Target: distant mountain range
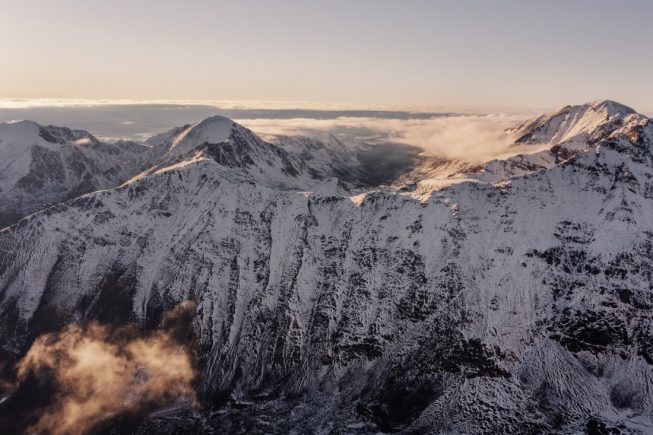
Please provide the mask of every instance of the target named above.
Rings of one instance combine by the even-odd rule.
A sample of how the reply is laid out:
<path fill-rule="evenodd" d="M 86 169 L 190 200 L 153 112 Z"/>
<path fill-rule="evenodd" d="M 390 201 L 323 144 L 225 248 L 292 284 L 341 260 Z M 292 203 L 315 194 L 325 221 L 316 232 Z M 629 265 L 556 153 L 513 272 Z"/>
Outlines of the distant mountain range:
<path fill-rule="evenodd" d="M 540 116 L 512 128 L 505 157 L 477 165 L 424 155 L 416 147 L 345 142 L 337 138 L 284 137 L 271 144 L 227 118 L 216 116 L 160 134 L 144 142 L 102 143 L 86 132 L 22 122 L 0 125 L 0 228 L 0 294 L 0 356 L 9 362 L 21 358 L 36 337 L 71 322 L 138 323 L 154 329 L 164 311 L 189 298 L 197 303 L 193 327 L 202 411 L 174 408 L 147 416 L 134 428 L 142 433 L 180 433 L 185 426 L 217 433 L 567 433 L 651 433 L 653 425 L 653 122 L 629 108 L 611 101 L 598 101 Z M 9 408 L 12 396 L 0 403 L 0 422 Z"/>

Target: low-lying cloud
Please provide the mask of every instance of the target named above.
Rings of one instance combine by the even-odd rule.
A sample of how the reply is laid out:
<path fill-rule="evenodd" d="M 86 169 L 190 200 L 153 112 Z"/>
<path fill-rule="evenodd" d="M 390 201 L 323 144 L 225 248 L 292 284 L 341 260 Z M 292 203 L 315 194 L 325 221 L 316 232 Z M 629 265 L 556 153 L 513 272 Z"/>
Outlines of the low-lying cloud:
<path fill-rule="evenodd" d="M 533 113 L 516 113 L 474 114 L 470 112 L 443 108 L 424 110 L 408 110 L 390 107 L 371 107 L 361 108 L 326 105 L 311 105 L 270 103 L 230 104 L 226 102 L 211 104 L 163 102 L 156 103 L 112 102 L 4 101 L 0 101 L 0 122 L 12 119 L 29 119 L 40 123 L 83 129 L 103 139 L 114 140 L 119 138 L 143 140 L 174 127 L 197 122 L 209 116 L 219 114 L 229 117 L 250 128 L 256 133 L 269 139 L 281 135 L 311 135 L 327 133 L 337 135 L 344 139 L 393 142 L 417 146 L 433 155 L 477 163 L 502 155 L 512 139 L 505 134 L 505 129 L 533 115 Z"/>
<path fill-rule="evenodd" d="M 340 117 L 333 119 L 312 119 L 306 118 L 284 119 L 244 119 L 238 121 L 265 138 L 272 140 L 277 136 L 286 135 L 312 135 L 326 133 L 369 141 L 387 141 L 416 146 L 425 150 L 427 154 L 475 163 L 481 163 L 504 153 L 514 139 L 506 130 L 526 117 L 522 115 L 493 115 L 468 115 L 436 116 L 426 119 L 392 119 Z"/>
<path fill-rule="evenodd" d="M 192 405 L 197 403 L 193 383 L 196 376 L 187 349 L 173 338 L 175 331 L 159 330 L 144 336 L 136 325 L 117 327 L 92 322 L 84 327 L 73 323 L 60 332 L 40 336 L 17 366 L 17 378 L 19 386 L 30 378 L 53 385 L 53 391 L 47 406 L 36 411 L 37 419 L 26 431 L 32 433 L 69 434 L 84 434 L 101 422 L 126 413 L 136 413 L 178 402 Z M 172 316 L 183 316 L 195 306 L 191 303 L 185 303 L 163 317 L 166 322 L 173 323 Z"/>

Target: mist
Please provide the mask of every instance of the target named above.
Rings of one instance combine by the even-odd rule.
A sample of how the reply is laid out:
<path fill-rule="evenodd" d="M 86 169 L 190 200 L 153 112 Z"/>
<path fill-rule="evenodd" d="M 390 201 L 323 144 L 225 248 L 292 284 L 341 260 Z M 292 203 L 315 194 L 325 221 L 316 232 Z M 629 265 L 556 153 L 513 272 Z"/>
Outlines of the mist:
<path fill-rule="evenodd" d="M 249 105 L 227 106 L 167 103 L 163 104 L 103 104 L 92 106 L 75 105 L 10 107 L 0 105 L 0 122 L 17 119 L 29 119 L 39 123 L 56 125 L 87 130 L 99 138 L 110 141 L 120 139 L 142 140 L 174 127 L 197 122 L 209 116 L 220 114 L 239 122 L 267 140 L 272 140 L 281 135 L 310 135 L 333 134 L 344 140 L 360 140 L 372 143 L 379 142 L 391 142 L 416 146 L 431 155 L 475 163 L 480 163 L 505 154 L 506 149 L 512 139 L 504 130 L 531 116 L 529 112 L 491 113 L 460 113 L 440 108 L 436 111 L 402 110 L 394 108 L 360 109 L 329 107 L 301 108 L 266 106 L 257 107 Z"/>
<path fill-rule="evenodd" d="M 122 415 L 138 415 L 173 403 L 193 407 L 198 404 L 193 383 L 197 376 L 187 346 L 176 339 L 176 319 L 182 319 L 196 307 L 193 302 L 185 302 L 163 315 L 165 328 L 144 334 L 139 325 L 114 326 L 91 322 L 86 325 L 70 324 L 59 332 L 42 335 L 35 340 L 27 353 L 16 366 L 16 384 L 14 394 L 9 400 L 24 400 L 27 392 L 27 400 L 37 407 L 22 422 L 23 428 L 27 433 L 70 434 L 84 434 L 103 422 Z M 29 392 L 32 385 L 39 385 L 38 392 L 48 391 L 46 399 L 32 401 Z"/>
<path fill-rule="evenodd" d="M 460 115 L 436 116 L 425 119 L 393 119 L 341 117 L 334 119 L 323 120 L 303 118 L 287 119 L 244 119 L 238 121 L 266 139 L 274 141 L 275 137 L 283 135 L 317 135 L 326 133 L 345 138 L 349 137 L 358 140 L 370 142 L 392 142 L 416 146 L 422 149 L 429 155 L 465 161 L 472 163 L 481 163 L 503 154 L 514 139 L 506 130 L 525 118 L 525 115 L 488 114 L 490 115 Z"/>

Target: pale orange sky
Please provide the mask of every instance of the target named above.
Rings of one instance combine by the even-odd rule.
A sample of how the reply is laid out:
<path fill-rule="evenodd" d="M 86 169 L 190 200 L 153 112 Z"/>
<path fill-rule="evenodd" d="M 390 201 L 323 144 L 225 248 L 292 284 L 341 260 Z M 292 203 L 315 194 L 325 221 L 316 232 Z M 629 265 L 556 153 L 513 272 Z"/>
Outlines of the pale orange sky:
<path fill-rule="evenodd" d="M 644 0 L 617 2 L 604 0 L 548 1 L 343 1 L 186 1 L 158 0 L 95 2 L 76 0 L 25 0 L 4 2 L 0 16 L 0 98 L 217 99 L 326 101 L 356 104 L 545 108 L 606 98 L 617 100 L 644 112 L 653 112 L 653 58 L 649 54 L 653 36 L 653 2 Z"/>

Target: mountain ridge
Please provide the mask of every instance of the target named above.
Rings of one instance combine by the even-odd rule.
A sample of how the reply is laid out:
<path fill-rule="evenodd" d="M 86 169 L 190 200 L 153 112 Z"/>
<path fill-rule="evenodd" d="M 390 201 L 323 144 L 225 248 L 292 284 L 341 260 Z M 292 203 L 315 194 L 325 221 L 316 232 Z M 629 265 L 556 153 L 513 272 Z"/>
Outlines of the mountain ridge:
<path fill-rule="evenodd" d="M 200 393 L 207 412 L 177 411 L 147 417 L 140 430 L 166 434 L 200 421 L 206 432 L 250 431 L 272 433 L 372 433 L 385 432 L 422 433 L 434 430 L 449 433 L 578 433 L 595 426 L 642 434 L 652 429 L 653 295 L 653 125 L 644 118 L 598 131 L 603 135 L 574 155 L 543 170 L 528 171 L 505 182 L 460 182 L 420 195 L 410 191 L 374 188 L 356 196 L 284 188 L 259 182 L 212 157 L 211 147 L 198 142 L 204 156 L 179 161 L 114 189 L 92 193 L 35 214 L 0 232 L 0 344 L 6 356 L 18 357 L 34 337 L 68 323 L 95 320 L 116 324 L 133 321 L 152 326 L 163 311 L 189 298 L 198 304 L 193 317 L 197 364 L 201 371 Z"/>
<path fill-rule="evenodd" d="M 460 162 L 441 161 L 438 157 L 425 161 L 435 167 L 430 170 L 424 170 L 418 167 L 414 174 L 410 173 L 404 176 L 403 183 L 412 182 L 418 191 L 428 195 L 431 190 L 462 182 L 506 183 L 513 178 L 544 170 L 548 170 L 580 153 L 590 150 L 597 141 L 628 132 L 640 125 L 646 126 L 651 122 L 647 116 L 639 114 L 629 107 L 610 100 L 598 100 L 582 105 L 566 106 L 556 111 L 529 119 L 506 130 L 507 135 L 511 138 L 511 143 L 507 145 L 503 156 L 489 160 L 477 166 Z M 452 166 L 457 170 L 451 171 Z"/>
<path fill-rule="evenodd" d="M 72 130 L 65 127 L 43 126 L 30 121 L 21 121 L 0 124 L 0 155 L 6 163 L 0 169 L 0 199 L 3 205 L 0 211 L 0 228 L 14 222 L 23 216 L 74 197 L 100 189 L 113 187 L 130 177 L 134 173 L 143 169 L 147 162 L 150 149 L 135 142 L 121 141 L 111 144 L 101 142 L 88 132 L 81 130 Z"/>

